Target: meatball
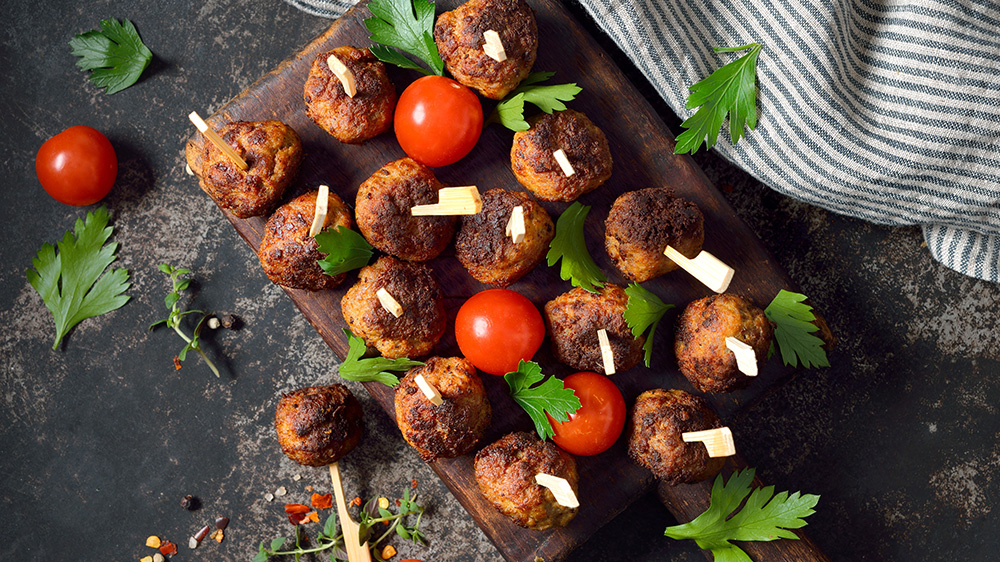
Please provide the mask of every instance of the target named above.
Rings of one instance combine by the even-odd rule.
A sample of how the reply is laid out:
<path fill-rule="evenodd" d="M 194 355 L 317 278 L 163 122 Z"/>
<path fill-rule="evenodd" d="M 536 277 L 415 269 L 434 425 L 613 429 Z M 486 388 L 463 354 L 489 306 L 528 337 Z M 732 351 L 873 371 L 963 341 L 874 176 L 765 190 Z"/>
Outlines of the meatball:
<path fill-rule="evenodd" d="M 438 190 L 445 186 L 438 181 L 430 169 L 410 158 L 404 158 L 387 164 L 378 170 L 359 187 L 356 200 L 356 218 L 360 231 L 372 245 L 383 252 L 411 261 L 426 261 L 434 258 L 446 248 L 454 233 L 456 221 L 455 216 L 411 216 L 412 206 L 439 203 Z"/>
<path fill-rule="evenodd" d="M 302 145 L 297 133 L 289 126 L 279 121 L 270 120 L 261 122 L 235 121 L 224 126 L 217 132 L 246 162 L 248 169 L 244 172 L 234 163 L 213 143 L 205 139 L 200 146 L 195 143 L 188 143 L 186 153 L 189 166 L 200 179 L 200 187 L 221 207 L 240 219 L 267 214 L 277 204 L 297 173 L 302 159 Z"/>
<path fill-rule="evenodd" d="M 491 421 L 491 407 L 482 382 L 471 362 L 466 359 L 457 357 L 448 358 L 432 357 L 422 366 L 410 369 L 395 390 L 395 410 L 397 423 L 405 440 L 417 450 L 424 461 L 431 461 L 441 458 L 453 458 L 470 452 L 485 432 Z M 422 375 L 429 384 L 438 390 L 443 401 L 438 407 L 428 400 L 415 381 L 416 375 Z"/>
<path fill-rule="evenodd" d="M 555 234 L 553 222 L 545 209 L 526 193 L 509 191 L 501 189 L 490 189 L 482 195 L 483 207 L 479 214 L 462 216 L 455 243 L 456 257 L 475 279 L 483 283 L 506 286 L 516 281 L 528 273 L 542 261 Z M 506 226 L 514 206 L 522 206 L 526 234 L 521 242 L 515 244 L 506 233 Z"/>
<path fill-rule="evenodd" d="M 385 358 L 418 357 L 428 355 L 444 333 L 446 325 L 446 315 L 440 286 L 429 267 L 423 264 L 406 262 L 385 256 L 378 259 L 376 263 L 361 269 L 358 282 L 346 292 L 341 302 L 343 316 L 352 332 L 365 340 L 368 345 L 376 347 Z M 377 296 L 378 290 L 383 288 L 402 306 L 402 313 L 398 318 L 383 308 Z"/>
<path fill-rule="evenodd" d="M 729 392 L 746 386 L 753 380 L 739 371 L 734 353 L 726 347 L 725 338 L 733 337 L 753 348 L 759 368 L 765 361 L 772 341 L 773 326 L 762 310 L 744 298 L 732 294 L 724 293 L 697 300 L 689 304 L 678 319 L 675 344 L 675 353 L 681 371 L 700 392 Z"/>
<path fill-rule="evenodd" d="M 682 433 L 712 429 L 722 427 L 719 417 L 711 410 L 703 399 L 680 390 L 653 389 L 643 393 L 636 399 L 628 429 L 628 454 L 634 462 L 652 471 L 656 477 L 672 485 L 702 481 L 714 477 L 721 469 L 725 461 L 723 457 L 710 458 L 704 444 L 700 442 L 683 442 Z"/>
<path fill-rule="evenodd" d="M 557 503 L 550 490 L 536 483 L 535 476 L 540 472 L 567 479 L 574 493 L 578 495 L 578 475 L 574 458 L 550 442 L 540 440 L 534 433 L 518 432 L 509 434 L 478 452 L 474 462 L 475 477 L 482 493 L 498 510 L 522 527 L 539 530 L 566 526 L 576 515 L 578 508 L 568 508 Z"/>
<path fill-rule="evenodd" d="M 323 466 L 335 462 L 352 450 L 360 442 L 363 426 L 361 405 L 346 386 L 337 384 L 328 386 L 305 387 L 283 395 L 278 402 L 275 414 L 275 426 L 282 452 L 294 461 L 307 466 Z"/>
<path fill-rule="evenodd" d="M 392 124 L 394 110 L 397 98 L 394 86 L 387 76 L 385 66 L 368 50 L 345 46 L 318 55 L 311 66 L 304 88 L 304 97 L 308 116 L 318 125 L 342 143 L 359 144 L 389 129 Z M 353 73 L 357 92 L 353 98 L 348 96 L 340 80 L 331 70 L 327 62 L 330 56 L 335 56 Z"/>
<path fill-rule="evenodd" d="M 511 153 L 511 163 L 512 169 L 519 182 L 542 200 L 570 202 L 600 186 L 611 176 L 612 161 L 608 142 L 603 132 L 582 113 L 567 109 L 563 111 L 541 115 L 530 120 L 531 126 L 529 130 L 515 133 Z M 564 151 L 575 173 L 567 177 L 553 155 L 559 148 Z"/>
<path fill-rule="evenodd" d="M 620 286 L 608 283 L 597 293 L 591 293 L 581 288 L 576 288 L 549 301 L 544 308 L 547 331 L 551 339 L 552 352 L 557 360 L 579 370 L 605 372 L 597 333 L 601 328 L 606 330 L 613 354 L 616 371 L 621 372 L 636 366 L 642 358 L 645 336 L 634 337 L 622 315 L 628 303 L 628 296 Z"/>
<path fill-rule="evenodd" d="M 458 82 L 477 90 L 485 97 L 498 100 L 502 99 L 528 76 L 536 58 L 538 43 L 538 31 L 533 11 L 524 0 L 470 0 L 454 10 L 439 15 L 434 30 L 434 38 L 441 56 L 448 70 Z M 489 30 L 498 32 L 507 60 L 499 62 L 487 55 L 483 48 L 485 42 L 484 33 Z"/>
<path fill-rule="evenodd" d="M 302 195 L 278 208 L 265 225 L 264 233 L 258 251 L 258 258 L 269 279 L 276 284 L 293 288 L 315 291 L 337 287 L 347 275 L 327 276 L 316 262 L 322 258 L 315 240 L 309 233 L 315 212 L 318 190 Z M 350 212 L 340 197 L 330 192 L 328 199 L 328 209 L 323 228 L 340 226 L 351 228 Z"/>
<path fill-rule="evenodd" d="M 668 244 L 688 258 L 695 258 L 701 250 L 704 238 L 703 216 L 696 204 L 674 196 L 670 188 L 649 188 L 624 193 L 615 200 L 605 224 L 605 242 L 606 250 L 618 269 L 629 279 L 640 283 L 676 269 L 677 265 L 662 253 Z"/>

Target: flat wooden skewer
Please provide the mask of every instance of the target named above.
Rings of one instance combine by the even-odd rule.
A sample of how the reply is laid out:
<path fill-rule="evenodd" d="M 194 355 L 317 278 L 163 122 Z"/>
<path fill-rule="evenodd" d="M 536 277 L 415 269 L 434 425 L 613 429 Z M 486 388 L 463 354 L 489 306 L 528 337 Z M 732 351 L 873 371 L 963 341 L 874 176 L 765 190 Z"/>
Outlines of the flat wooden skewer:
<path fill-rule="evenodd" d="M 553 156 L 559 165 L 566 177 L 569 177 L 575 174 L 575 170 L 569 161 L 567 156 L 564 150 L 561 148 L 553 152 Z"/>
<path fill-rule="evenodd" d="M 735 273 L 734 269 L 730 267 L 707 251 L 702 251 L 695 258 L 690 259 L 668 245 L 664 251 L 664 255 L 716 293 L 722 293 L 726 291 Z"/>
<path fill-rule="evenodd" d="M 371 562 L 367 541 L 360 546 L 359 525 L 351 519 L 348 511 L 339 470 L 338 462 L 328 464 L 333 489 L 336 498 L 338 518 L 344 537 L 344 542 L 349 562 Z"/>
<path fill-rule="evenodd" d="M 612 351 L 606 329 L 599 329 L 597 332 L 604 370 L 606 375 L 612 375 L 616 372 L 615 368 L 613 351 Z"/>
<path fill-rule="evenodd" d="M 442 396 L 438 390 L 426 380 L 422 374 L 417 374 L 414 379 L 417 385 L 430 402 L 439 407 L 443 402 Z"/>
<path fill-rule="evenodd" d="M 438 204 L 418 205 L 411 208 L 411 216 L 437 216 L 470 215 L 479 213 L 482 209 L 482 200 L 476 186 L 463 186 L 459 187 L 443 188 L 439 190 L 439 200 Z"/>
<path fill-rule="evenodd" d="M 505 232 L 505 236 L 510 236 L 515 244 L 520 243 L 523 241 L 525 234 L 525 228 L 523 208 L 522 206 L 515 206 L 512 210 L 511 215 L 506 225 Z"/>
<path fill-rule="evenodd" d="M 340 81 L 348 97 L 353 98 L 357 92 L 355 77 L 352 71 L 346 67 L 340 59 L 334 55 L 330 55 L 327 60 L 327 64 L 332 72 Z"/>
<path fill-rule="evenodd" d="M 731 430 L 727 427 L 722 427 L 708 430 L 682 433 L 682 440 L 685 442 L 703 442 L 708 450 L 709 457 L 722 457 L 736 455 L 736 450 Z"/>
<path fill-rule="evenodd" d="M 309 232 L 309 237 L 314 237 L 322 231 L 324 226 L 326 217 L 328 212 L 329 188 L 327 185 L 320 185 L 318 191 L 313 220 Z"/>
<path fill-rule="evenodd" d="M 748 376 L 754 377 L 758 375 L 758 367 L 754 349 L 749 345 L 733 337 L 726 337 L 725 341 L 727 348 L 733 352 L 737 361 L 737 366 L 740 371 Z"/>
<path fill-rule="evenodd" d="M 580 504 L 578 499 L 567 480 L 563 478 L 543 473 L 536 473 L 535 480 L 536 483 L 549 489 L 558 503 L 563 506 L 569 508 L 577 508 Z"/>
<path fill-rule="evenodd" d="M 237 154 L 233 148 L 229 145 L 199 116 L 197 112 L 190 112 L 189 118 L 199 131 L 214 144 L 243 171 L 248 171 L 248 164 Z"/>
<path fill-rule="evenodd" d="M 385 310 L 391 313 L 394 317 L 398 318 L 403 314 L 403 309 L 399 302 L 384 288 L 377 289 L 376 295 L 380 303 Z"/>
<path fill-rule="evenodd" d="M 486 54 L 498 62 L 503 62 L 507 60 L 507 56 L 498 32 L 494 30 L 488 30 L 484 32 L 484 42 L 483 49 Z"/>

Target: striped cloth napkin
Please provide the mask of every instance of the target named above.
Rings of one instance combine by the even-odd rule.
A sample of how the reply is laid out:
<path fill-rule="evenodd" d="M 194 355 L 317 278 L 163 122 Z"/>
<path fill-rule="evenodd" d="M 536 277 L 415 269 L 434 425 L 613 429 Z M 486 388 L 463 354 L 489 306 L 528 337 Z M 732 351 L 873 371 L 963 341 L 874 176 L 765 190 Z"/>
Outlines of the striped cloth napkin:
<path fill-rule="evenodd" d="M 886 225 L 920 225 L 932 256 L 951 269 L 981 279 L 1000 283 L 1000 1 L 988 0 L 578 0 L 600 26 L 632 60 L 682 120 L 695 112 L 684 108 L 689 86 L 740 55 L 714 53 L 712 47 L 741 45 L 755 41 L 763 45 L 758 64 L 759 126 L 734 146 L 723 133 L 714 150 L 761 181 L 781 193 L 842 214 Z M 337 17 L 353 3 L 334 0 L 284 0 L 315 15 Z"/>

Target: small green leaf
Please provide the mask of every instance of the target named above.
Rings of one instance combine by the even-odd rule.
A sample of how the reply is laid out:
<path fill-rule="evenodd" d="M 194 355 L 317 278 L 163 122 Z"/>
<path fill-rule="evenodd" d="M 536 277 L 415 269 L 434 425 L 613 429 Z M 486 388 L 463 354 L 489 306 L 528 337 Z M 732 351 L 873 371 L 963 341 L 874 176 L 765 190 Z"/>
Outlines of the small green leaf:
<path fill-rule="evenodd" d="M 363 267 L 368 264 L 373 254 L 373 248 L 361 234 L 339 224 L 335 229 L 326 229 L 315 236 L 319 253 L 327 255 L 317 262 L 326 275 L 333 276 Z"/>
<path fill-rule="evenodd" d="M 765 315 L 776 325 L 774 333 L 784 364 L 797 367 L 800 361 L 805 368 L 830 366 L 824 347 L 824 340 L 812 334 L 820 329 L 813 322 L 816 318 L 811 306 L 802 302 L 808 298 L 803 294 L 780 290 L 765 310 Z"/>
<path fill-rule="evenodd" d="M 346 358 L 339 368 L 339 373 L 342 378 L 358 382 L 375 381 L 394 387 L 399 384 L 399 378 L 388 371 L 406 371 L 413 367 L 424 365 L 424 363 L 406 358 L 390 359 L 381 357 L 373 358 L 362 358 L 367 350 L 367 345 L 363 339 L 353 335 L 349 329 L 343 329 L 348 338 L 349 349 Z"/>
<path fill-rule="evenodd" d="M 407 540 L 411 539 L 411 534 L 401 525 L 396 525 L 396 533 L 402 538 Z"/>
<path fill-rule="evenodd" d="M 173 269 L 170 265 L 166 264 L 160 264 L 158 267 L 159 270 L 164 273 L 168 275 L 172 273 Z"/>
<path fill-rule="evenodd" d="M 547 414 L 559 422 L 564 422 L 582 406 L 572 389 L 566 388 L 561 380 L 553 376 L 541 382 L 544 376 L 539 365 L 532 361 L 521 360 L 517 371 L 507 373 L 504 377 L 510 389 L 510 394 L 514 401 L 524 409 L 532 420 L 539 437 L 544 440 L 554 435 L 553 428 L 546 415 Z"/>
<path fill-rule="evenodd" d="M 287 538 L 283 537 L 279 537 L 272 540 L 270 544 L 270 551 L 278 551 L 284 544 Z"/>
<path fill-rule="evenodd" d="M 444 72 L 444 66 L 433 38 L 435 8 L 433 3 L 425 0 L 373 0 L 366 5 L 374 17 L 365 19 L 363 23 L 371 34 L 369 38 L 373 41 L 387 46 L 394 47 L 418 57 L 428 65 L 434 74 L 441 76 Z M 372 51 L 378 58 L 394 64 L 399 64 L 397 58 L 386 56 L 386 50 L 380 49 Z M 407 68 L 414 68 L 413 62 L 408 61 L 400 66 Z M 382 56 L 393 59 L 386 60 Z"/>
<path fill-rule="evenodd" d="M 632 283 L 624 290 L 628 297 L 628 303 L 623 316 L 636 339 L 649 328 L 649 332 L 643 345 L 645 366 L 649 368 L 653 347 L 654 335 L 659 322 L 667 311 L 675 307 L 674 305 L 665 303 L 657 296 L 636 283 Z"/>
<path fill-rule="evenodd" d="M 550 248 L 546 255 L 547 264 L 551 267 L 561 260 L 560 277 L 564 280 L 570 280 L 573 286 L 582 288 L 595 294 L 604 285 L 606 278 L 591 256 L 586 245 L 584 230 L 585 223 L 590 207 L 574 202 L 559 217 L 556 224 L 556 233 L 550 244 Z"/>
<path fill-rule="evenodd" d="M 99 87 L 105 88 L 107 94 L 114 94 L 136 83 L 152 59 L 152 53 L 142 42 L 133 23 L 126 19 L 121 24 L 116 18 L 100 21 L 101 31 L 93 30 L 77 35 L 69 42 L 74 56 L 80 57 L 76 64 L 82 69 L 93 71 L 89 79 Z"/>
<path fill-rule="evenodd" d="M 573 100 L 583 90 L 574 83 L 543 86 L 534 85 L 552 77 L 555 72 L 535 72 L 528 75 L 516 89 L 511 92 L 498 104 L 489 118 L 487 122 L 497 122 L 509 129 L 515 131 L 525 131 L 529 129 L 529 125 L 524 116 L 524 106 L 525 102 L 531 103 L 549 115 L 554 111 L 561 111 L 566 109 L 564 102 Z"/>
<path fill-rule="evenodd" d="M 165 298 L 164 302 L 167 310 L 172 310 L 174 306 L 178 301 L 180 297 L 179 293 L 175 292 L 170 292 Z"/>

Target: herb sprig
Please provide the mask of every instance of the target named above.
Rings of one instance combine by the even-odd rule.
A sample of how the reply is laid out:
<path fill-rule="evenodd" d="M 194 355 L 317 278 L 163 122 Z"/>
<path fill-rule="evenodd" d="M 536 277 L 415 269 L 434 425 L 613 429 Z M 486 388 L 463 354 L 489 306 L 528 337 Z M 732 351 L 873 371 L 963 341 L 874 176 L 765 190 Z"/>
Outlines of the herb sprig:
<path fill-rule="evenodd" d="M 632 283 L 625 290 L 628 300 L 623 316 L 634 337 L 638 337 L 649 328 L 649 332 L 643 345 L 645 366 L 649 368 L 652 353 L 655 331 L 660 321 L 666 312 L 676 306 L 665 303 L 656 295 L 636 283 Z"/>
<path fill-rule="evenodd" d="M 413 367 L 424 365 L 424 363 L 406 358 L 390 359 L 382 357 L 370 358 L 362 358 L 368 349 L 364 339 L 354 335 L 350 330 L 345 328 L 343 332 L 347 335 L 349 348 L 346 358 L 339 368 L 339 373 L 344 379 L 361 382 L 376 381 L 395 388 L 399 383 L 399 378 L 388 371 L 406 371 Z"/>
<path fill-rule="evenodd" d="M 323 259 L 318 260 L 319 265 L 326 275 L 333 276 L 363 267 L 368 264 L 374 252 L 373 248 L 361 234 L 339 224 L 335 229 L 327 228 L 315 236 L 316 241 L 319 252 L 327 254 Z"/>
<path fill-rule="evenodd" d="M 151 330 L 160 325 L 165 324 L 176 332 L 186 343 L 175 359 L 176 368 L 180 369 L 180 363 L 186 360 L 187 353 L 192 350 L 196 351 L 204 360 L 216 377 L 220 377 L 220 372 L 203 351 L 200 344 L 199 337 L 207 321 L 212 315 L 201 310 L 180 310 L 178 304 L 180 297 L 180 293 L 189 287 L 191 279 L 181 279 L 181 277 L 190 273 L 190 269 L 176 268 L 167 264 L 160 264 L 157 269 L 170 276 L 172 284 L 172 290 L 164 299 L 165 306 L 170 312 L 167 318 L 151 324 L 149 328 Z M 184 333 L 180 326 L 184 317 L 194 314 L 202 314 L 190 337 Z"/>
<path fill-rule="evenodd" d="M 524 106 L 526 102 L 533 104 L 549 115 L 554 111 L 561 111 L 566 109 L 564 102 L 573 100 L 583 89 L 572 83 L 553 85 L 535 85 L 554 76 L 555 72 L 533 72 L 525 79 L 497 105 L 487 122 L 496 122 L 513 131 L 527 131 L 530 127 L 524 116 Z"/>
<path fill-rule="evenodd" d="M 546 256 L 548 266 L 553 266 L 561 260 L 560 277 L 564 280 L 570 280 L 573 286 L 582 288 L 595 294 L 604 285 L 606 278 L 591 256 L 586 245 L 584 233 L 585 221 L 591 207 L 574 202 L 559 217 L 556 224 L 556 232 Z"/>
<path fill-rule="evenodd" d="M 811 306 L 804 303 L 808 296 L 781 289 L 764 311 L 766 316 L 776 324 L 774 336 L 780 350 L 783 363 L 797 368 L 800 361 L 804 367 L 829 367 L 829 361 L 823 347 L 824 341 L 812 333 L 820 329 L 813 322 L 816 318 Z M 773 344 L 768 356 L 773 353 L 774 348 Z"/>
<path fill-rule="evenodd" d="M 377 58 L 383 62 L 429 74 L 444 75 L 444 65 L 433 37 L 435 10 L 434 3 L 426 0 L 373 0 L 367 6 L 374 17 L 365 19 L 363 23 L 371 33 L 369 38 L 378 44 L 369 49 Z M 430 71 L 415 63 L 390 46 L 394 47 L 417 57 L 430 67 Z"/>
<path fill-rule="evenodd" d="M 539 437 L 544 440 L 554 435 L 554 430 L 546 414 L 559 422 L 564 422 L 581 407 L 581 402 L 572 389 L 565 387 L 563 381 L 551 375 L 542 383 L 544 376 L 539 365 L 532 361 L 520 360 L 517 371 L 507 373 L 504 377 L 510 389 L 510 394 L 514 401 L 524 409 L 532 420 Z"/>
<path fill-rule="evenodd" d="M 78 56 L 77 66 L 84 70 L 91 70 L 90 80 L 100 88 L 105 88 L 107 94 L 113 94 L 135 84 L 152 59 L 152 53 L 141 40 L 133 23 L 126 18 L 121 24 L 116 18 L 100 21 L 101 31 L 93 30 L 77 35 L 69 41 L 73 56 Z"/>

